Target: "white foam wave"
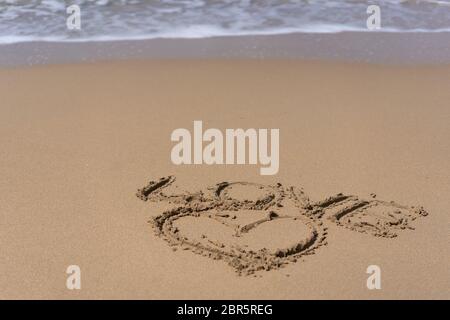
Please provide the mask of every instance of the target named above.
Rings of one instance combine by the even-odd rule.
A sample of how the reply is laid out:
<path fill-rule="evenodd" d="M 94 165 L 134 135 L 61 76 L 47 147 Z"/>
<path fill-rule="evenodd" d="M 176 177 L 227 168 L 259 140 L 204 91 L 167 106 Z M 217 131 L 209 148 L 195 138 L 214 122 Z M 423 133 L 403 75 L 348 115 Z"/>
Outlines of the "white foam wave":
<path fill-rule="evenodd" d="M 178 38 L 187 39 L 230 36 L 267 35 L 298 33 L 334 33 L 351 31 L 370 32 L 366 27 L 366 6 L 374 1 L 366 0 L 317 0 L 313 1 L 301 0 L 267 0 L 263 1 L 237 0 L 210 1 L 200 0 L 74 0 L 69 2 L 80 5 L 82 12 L 82 30 L 78 32 L 68 31 L 65 25 L 66 13 L 66 2 L 54 0 L 0 0 L 0 44 L 36 41 L 57 42 L 75 42 Z M 376 32 L 450 32 L 450 1 L 438 0 L 379 0 L 382 11 L 382 28 Z"/>

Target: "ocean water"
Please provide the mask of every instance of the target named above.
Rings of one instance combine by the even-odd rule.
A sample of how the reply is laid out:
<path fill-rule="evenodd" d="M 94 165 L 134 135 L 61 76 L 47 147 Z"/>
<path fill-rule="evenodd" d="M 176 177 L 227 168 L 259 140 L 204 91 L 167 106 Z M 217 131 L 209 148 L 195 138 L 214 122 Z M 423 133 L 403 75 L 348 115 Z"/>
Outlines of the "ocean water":
<path fill-rule="evenodd" d="M 450 32 L 450 0 L 383 0 L 377 1 L 349 0 L 121 0 L 0 0 L 0 44 L 33 41 L 91 41 L 166 38 L 199 38 L 219 36 L 262 35 L 297 33 L 333 33 L 347 31 L 367 31 L 366 22 L 368 16 L 366 12 L 368 5 L 377 4 L 381 9 L 381 32 Z M 81 30 L 69 30 L 66 25 L 67 14 L 65 9 L 72 4 L 80 5 L 81 12 Z"/>

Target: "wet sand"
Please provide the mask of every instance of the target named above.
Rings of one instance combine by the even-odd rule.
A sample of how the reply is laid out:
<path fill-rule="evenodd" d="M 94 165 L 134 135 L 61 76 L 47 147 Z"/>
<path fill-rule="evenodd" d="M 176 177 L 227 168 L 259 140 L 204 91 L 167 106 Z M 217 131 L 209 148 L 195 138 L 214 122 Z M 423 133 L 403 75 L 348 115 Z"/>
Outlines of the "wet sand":
<path fill-rule="evenodd" d="M 278 35 L 243 36 L 232 36 L 191 39 L 164 39 L 76 42 L 28 42 L 4 45 L 0 45 L 0 66 L 34 65 L 80 63 L 137 59 L 222 59 L 226 60 L 247 58 L 254 59 L 293 59 L 366 63 L 377 64 L 404 65 L 429 65 L 450 64 L 450 32 L 425 33 L 415 32 L 408 33 L 400 32 L 372 32 L 310 33 L 298 33 Z"/>
<path fill-rule="evenodd" d="M 1 221 L 0 226 L 0 298 L 49 298 L 244 299 L 318 299 L 325 298 L 384 299 L 449 298 L 448 241 L 450 178 L 450 108 L 450 66 L 386 66 L 336 62 L 309 62 L 298 60 L 180 60 L 174 59 L 19 67 L 0 70 L 0 132 L 2 151 L 0 162 Z M 305 230 L 311 223 L 327 244 L 314 247 L 312 254 L 300 255 L 282 266 L 241 274 L 225 259 L 215 259 L 169 243 L 155 233 L 155 221 L 175 205 L 161 201 L 141 201 L 135 192 L 153 180 L 170 175 L 176 176 L 176 193 L 191 194 L 222 182 L 242 181 L 252 185 L 293 187 L 303 190 L 305 197 L 292 202 L 305 204 L 306 195 L 313 206 L 338 193 L 354 197 L 348 200 L 392 201 L 403 206 L 423 207 L 430 215 L 409 219 L 414 215 L 408 211 L 402 214 L 407 224 L 384 224 L 396 237 L 383 236 L 357 225 L 360 221 L 358 215 L 339 221 L 345 210 L 337 207 L 333 217 L 309 216 L 314 208 L 305 210 L 283 203 L 283 210 L 242 204 L 242 200 L 258 202 L 251 189 L 236 192 L 241 199 L 235 210 L 225 207 L 213 213 L 220 223 L 210 228 L 211 219 L 198 223 L 194 216 L 175 225 L 189 238 L 196 237 L 196 242 L 211 240 L 208 247 L 231 243 L 230 236 L 224 233 L 201 235 L 230 221 L 222 215 L 236 213 L 242 231 L 249 231 L 245 244 L 257 249 L 300 244 L 294 253 L 302 253 L 317 236 Z M 280 128 L 280 170 L 276 176 L 261 176 L 256 165 L 174 166 L 170 160 L 170 133 L 177 128 L 191 128 L 193 120 L 201 120 L 209 128 Z M 82 288 L 79 292 L 66 289 L 66 267 L 79 264 L 82 272 Z M 382 268 L 382 290 L 366 289 L 367 267 L 374 264 Z M 312 218 L 299 227 L 298 240 L 288 222 L 294 216 Z M 392 213 L 390 207 L 381 213 L 368 211 L 372 223 L 379 221 L 378 214 Z M 256 210 L 255 219 L 246 220 L 246 210 Z M 316 227 L 317 220 L 322 220 L 325 231 Z M 193 207 L 182 198 L 181 206 Z"/>

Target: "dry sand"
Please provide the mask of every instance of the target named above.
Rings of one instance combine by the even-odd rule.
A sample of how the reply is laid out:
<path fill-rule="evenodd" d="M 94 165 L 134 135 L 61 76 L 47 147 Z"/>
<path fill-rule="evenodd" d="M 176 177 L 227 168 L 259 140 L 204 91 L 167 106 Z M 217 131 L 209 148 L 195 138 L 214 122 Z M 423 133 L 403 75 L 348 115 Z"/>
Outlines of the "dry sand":
<path fill-rule="evenodd" d="M 187 299 L 242 298 L 279 299 L 354 298 L 359 299 L 450 298 L 449 244 L 450 176 L 450 66 L 404 67 L 289 60 L 183 60 L 161 61 L 154 60 L 4 69 L 0 71 L 0 136 L 1 142 L 0 179 L 0 298 L 112 298 Z M 174 166 L 170 160 L 170 133 L 177 128 L 192 128 L 192 120 L 202 120 L 205 126 L 219 128 L 280 128 L 280 172 L 275 176 L 260 176 L 258 166 Z M 179 205 L 190 214 L 172 222 L 188 241 L 174 244 L 155 234 L 162 216 Z M 236 264 L 236 252 L 224 258 L 236 246 L 265 251 L 262 258 L 269 261 L 270 271 L 235 272 L 250 269 L 240 261 Z M 176 176 L 172 193 L 144 192 L 140 197 L 156 201 L 141 201 L 134 193 L 151 181 L 167 175 Z M 80 265 L 82 273 L 82 290 L 66 290 L 66 267 L 73 264 Z M 382 273 L 382 290 L 368 290 L 366 268 L 371 264 L 380 265 Z M 226 185 L 225 199 L 208 187 L 224 181 L 242 181 L 249 184 Z M 344 206 L 329 207 L 341 197 L 326 201 L 322 200 L 339 193 L 353 195 Z M 396 201 L 381 211 L 363 207 L 378 201 Z M 169 194 L 180 194 L 171 205 L 166 201 Z M 250 254 L 250 268 L 258 269 L 254 255 Z M 219 251 L 217 256 L 207 257 L 210 248 Z M 207 203 L 211 208 L 199 209 L 199 203 Z M 235 230 L 246 236 L 236 239 Z M 387 221 L 388 214 L 400 216 Z M 426 217 L 420 205 L 430 214 Z"/>

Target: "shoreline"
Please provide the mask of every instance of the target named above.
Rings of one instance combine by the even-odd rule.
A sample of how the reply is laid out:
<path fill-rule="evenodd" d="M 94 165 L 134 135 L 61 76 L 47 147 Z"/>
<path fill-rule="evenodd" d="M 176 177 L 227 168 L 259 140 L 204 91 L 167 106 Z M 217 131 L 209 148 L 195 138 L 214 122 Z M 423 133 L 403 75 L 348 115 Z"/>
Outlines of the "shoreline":
<path fill-rule="evenodd" d="M 88 63 L 103 61 L 157 59 L 238 59 L 242 58 L 257 59 L 288 59 L 367 63 L 372 64 L 401 65 L 431 65 L 450 64 L 450 33 L 396 33 L 374 32 L 344 32 L 328 34 L 301 33 L 278 35 L 246 36 L 231 36 L 194 39 L 160 39 L 81 42 L 29 42 L 0 45 L 0 67 L 10 67 L 55 64 Z"/>

